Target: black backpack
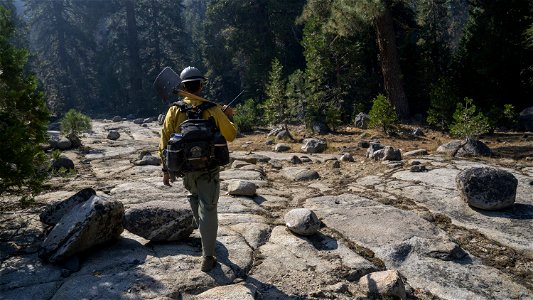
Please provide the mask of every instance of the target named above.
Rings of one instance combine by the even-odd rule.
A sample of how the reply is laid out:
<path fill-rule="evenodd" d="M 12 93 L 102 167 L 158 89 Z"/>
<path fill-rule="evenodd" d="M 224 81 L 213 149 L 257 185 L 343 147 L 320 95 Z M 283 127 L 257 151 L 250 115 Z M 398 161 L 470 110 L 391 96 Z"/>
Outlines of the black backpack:
<path fill-rule="evenodd" d="M 229 163 L 229 152 L 226 141 L 216 126 L 212 117 L 206 120 L 202 118 L 202 112 L 216 105 L 215 103 L 205 102 L 196 107 L 181 101 L 172 104 L 178 107 L 180 111 L 187 114 L 187 120 L 180 124 L 180 133 L 173 133 L 169 139 L 166 151 L 167 170 L 181 176 L 189 172 L 205 170 L 218 166 L 222 166 Z"/>

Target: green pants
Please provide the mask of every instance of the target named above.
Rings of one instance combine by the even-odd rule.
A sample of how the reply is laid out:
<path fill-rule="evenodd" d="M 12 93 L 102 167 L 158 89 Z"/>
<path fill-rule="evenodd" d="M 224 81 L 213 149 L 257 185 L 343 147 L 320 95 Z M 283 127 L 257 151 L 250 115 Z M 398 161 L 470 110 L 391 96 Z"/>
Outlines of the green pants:
<path fill-rule="evenodd" d="M 210 170 L 193 172 L 185 174 L 183 178 L 183 182 L 185 187 L 190 193 L 188 197 L 195 220 L 198 225 L 201 237 L 203 256 L 215 256 L 215 249 L 218 226 L 217 207 L 220 192 L 219 167 Z"/>

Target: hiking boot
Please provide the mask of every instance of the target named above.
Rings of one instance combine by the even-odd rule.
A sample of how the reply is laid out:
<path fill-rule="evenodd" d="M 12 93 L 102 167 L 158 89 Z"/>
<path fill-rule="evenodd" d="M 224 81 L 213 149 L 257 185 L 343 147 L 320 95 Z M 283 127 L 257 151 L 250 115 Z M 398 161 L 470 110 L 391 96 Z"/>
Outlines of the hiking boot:
<path fill-rule="evenodd" d="M 201 267 L 201 271 L 206 272 L 208 272 L 212 270 L 215 266 L 217 261 L 215 257 L 213 256 L 205 256 L 204 258 L 203 256 L 203 261 Z"/>

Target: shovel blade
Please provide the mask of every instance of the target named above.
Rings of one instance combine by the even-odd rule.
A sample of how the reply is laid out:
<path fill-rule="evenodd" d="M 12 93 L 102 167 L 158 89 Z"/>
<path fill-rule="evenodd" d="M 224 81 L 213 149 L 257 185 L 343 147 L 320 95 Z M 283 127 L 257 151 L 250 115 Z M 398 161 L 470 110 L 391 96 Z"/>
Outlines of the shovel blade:
<path fill-rule="evenodd" d="M 158 96 L 162 98 L 165 101 L 169 101 L 178 89 L 181 83 L 181 80 L 177 73 L 176 73 L 169 67 L 165 67 L 159 74 L 154 81 L 153 86 Z"/>

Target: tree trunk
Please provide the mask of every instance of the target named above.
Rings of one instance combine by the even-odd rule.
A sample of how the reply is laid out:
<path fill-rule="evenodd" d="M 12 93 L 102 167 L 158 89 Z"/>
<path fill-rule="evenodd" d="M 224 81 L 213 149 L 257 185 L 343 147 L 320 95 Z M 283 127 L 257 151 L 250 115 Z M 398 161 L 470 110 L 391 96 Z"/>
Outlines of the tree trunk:
<path fill-rule="evenodd" d="M 402 74 L 399 62 L 399 56 L 398 56 L 392 17 L 388 6 L 386 3 L 383 13 L 377 17 L 375 23 L 377 35 L 377 40 L 380 56 L 380 62 L 382 70 L 385 91 L 389 100 L 395 107 L 397 113 L 400 119 L 406 119 L 409 115 L 409 108 L 402 81 Z"/>
<path fill-rule="evenodd" d="M 139 53 L 138 38 L 137 26 L 135 17 L 134 4 L 133 0 L 126 0 L 127 26 L 127 41 L 129 57 L 130 86 L 129 97 L 135 105 L 138 110 L 142 107 L 142 71 Z"/>
<path fill-rule="evenodd" d="M 57 100 L 62 102 L 57 104 L 56 110 L 62 111 L 75 106 L 71 94 L 71 82 L 65 80 L 70 77 L 70 75 L 66 48 L 65 33 L 66 22 L 63 17 L 64 6 L 62 1 L 53 1 L 52 5 L 54 16 L 57 35 L 57 62 L 59 65 L 58 69 L 61 70 L 62 74 L 56 74 L 57 92 L 59 96 Z"/>

